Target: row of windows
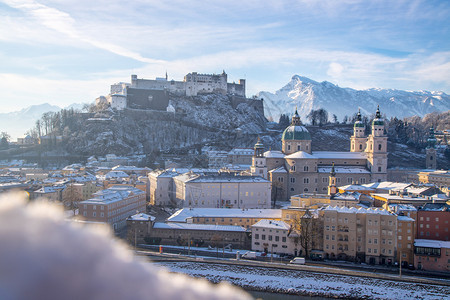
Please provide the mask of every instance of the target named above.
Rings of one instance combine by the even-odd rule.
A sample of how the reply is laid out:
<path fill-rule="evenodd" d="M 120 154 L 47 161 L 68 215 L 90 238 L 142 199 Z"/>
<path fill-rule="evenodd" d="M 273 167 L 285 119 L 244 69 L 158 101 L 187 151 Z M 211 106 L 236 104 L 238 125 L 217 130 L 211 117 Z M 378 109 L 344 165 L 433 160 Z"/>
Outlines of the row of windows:
<path fill-rule="evenodd" d="M 275 236 L 273 237 L 272 235 L 268 235 L 267 237 L 268 241 L 272 241 L 273 239 L 277 242 L 281 241 L 279 236 Z M 263 234 L 261 236 L 261 240 L 266 240 L 266 236 L 267 235 Z M 255 234 L 255 240 L 258 240 L 260 237 L 260 235 L 259 234 Z M 282 242 L 286 242 L 286 237 L 283 237 L 281 238 Z"/>

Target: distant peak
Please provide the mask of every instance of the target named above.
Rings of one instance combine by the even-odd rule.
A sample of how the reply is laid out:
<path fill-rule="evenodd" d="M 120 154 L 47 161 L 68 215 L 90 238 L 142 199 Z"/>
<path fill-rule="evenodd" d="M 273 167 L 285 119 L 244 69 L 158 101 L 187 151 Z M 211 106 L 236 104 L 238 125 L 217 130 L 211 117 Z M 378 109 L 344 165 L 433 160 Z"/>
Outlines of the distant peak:
<path fill-rule="evenodd" d="M 292 81 L 297 81 L 297 82 L 299 81 L 304 83 L 317 84 L 319 83 L 315 81 L 306 77 L 298 75 L 293 75 L 292 77 Z"/>

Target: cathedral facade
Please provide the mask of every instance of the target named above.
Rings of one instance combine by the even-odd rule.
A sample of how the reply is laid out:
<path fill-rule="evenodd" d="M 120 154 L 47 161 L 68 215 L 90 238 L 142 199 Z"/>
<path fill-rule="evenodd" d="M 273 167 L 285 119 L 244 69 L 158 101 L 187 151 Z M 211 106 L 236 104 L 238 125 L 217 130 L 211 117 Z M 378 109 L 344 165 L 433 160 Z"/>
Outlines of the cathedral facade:
<path fill-rule="evenodd" d="M 359 112 L 354 127 L 353 134 L 350 139 L 350 152 L 314 151 L 311 147 L 311 135 L 302 123 L 296 109 L 291 124 L 284 131 L 282 135 L 282 151 L 264 151 L 264 147 L 259 140 L 255 146 L 251 169 L 252 175 L 258 175 L 266 178 L 272 182 L 272 193 L 277 199 L 288 200 L 291 196 L 306 193 L 327 193 L 330 182 L 330 172 L 335 173 L 335 185 L 360 184 L 372 182 L 378 182 L 387 180 L 387 136 L 379 108 L 376 112 L 376 116 L 371 125 L 371 134 L 366 137 L 364 133 L 365 129 Z"/>

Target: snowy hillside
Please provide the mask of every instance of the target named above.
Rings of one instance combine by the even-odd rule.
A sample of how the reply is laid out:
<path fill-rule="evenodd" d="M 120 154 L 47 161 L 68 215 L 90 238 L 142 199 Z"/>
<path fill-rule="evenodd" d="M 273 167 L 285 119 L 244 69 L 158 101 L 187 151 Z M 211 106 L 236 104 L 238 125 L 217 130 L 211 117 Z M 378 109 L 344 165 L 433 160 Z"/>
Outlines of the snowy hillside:
<path fill-rule="evenodd" d="M 326 81 L 320 83 L 305 77 L 294 75 L 289 83 L 274 93 L 262 91 L 257 96 L 264 99 L 265 111 L 266 117 L 278 121 L 280 114 L 285 113 L 292 114 L 294 107 L 298 105 L 298 111 L 303 121 L 306 121 L 306 117 L 311 110 L 322 108 L 327 109 L 330 120 L 332 115 L 336 114 L 340 122 L 346 115 L 351 116 L 360 108 L 362 113 L 366 115 L 372 114 L 376 111 L 377 105 L 380 105 L 380 110 L 388 117 L 394 117 L 401 118 L 416 115 L 422 117 L 426 114 L 436 111 L 440 112 L 450 110 L 450 96 L 442 92 L 416 91 L 412 92 L 399 90 L 385 89 L 379 89 L 357 90 L 349 88 L 343 88 Z"/>

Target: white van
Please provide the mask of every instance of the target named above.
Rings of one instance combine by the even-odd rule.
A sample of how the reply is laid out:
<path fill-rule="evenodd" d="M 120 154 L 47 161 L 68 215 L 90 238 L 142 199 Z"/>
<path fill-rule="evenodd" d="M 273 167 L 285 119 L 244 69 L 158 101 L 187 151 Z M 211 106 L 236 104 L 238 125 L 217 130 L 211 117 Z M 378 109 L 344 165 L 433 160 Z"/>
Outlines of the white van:
<path fill-rule="evenodd" d="M 301 264 L 301 265 L 305 264 L 305 258 L 301 257 L 296 257 L 289 262 L 292 264 Z"/>
<path fill-rule="evenodd" d="M 257 255 L 257 254 L 258 253 L 249 251 L 245 253 L 242 256 L 242 258 L 252 259 L 256 259 Z"/>

